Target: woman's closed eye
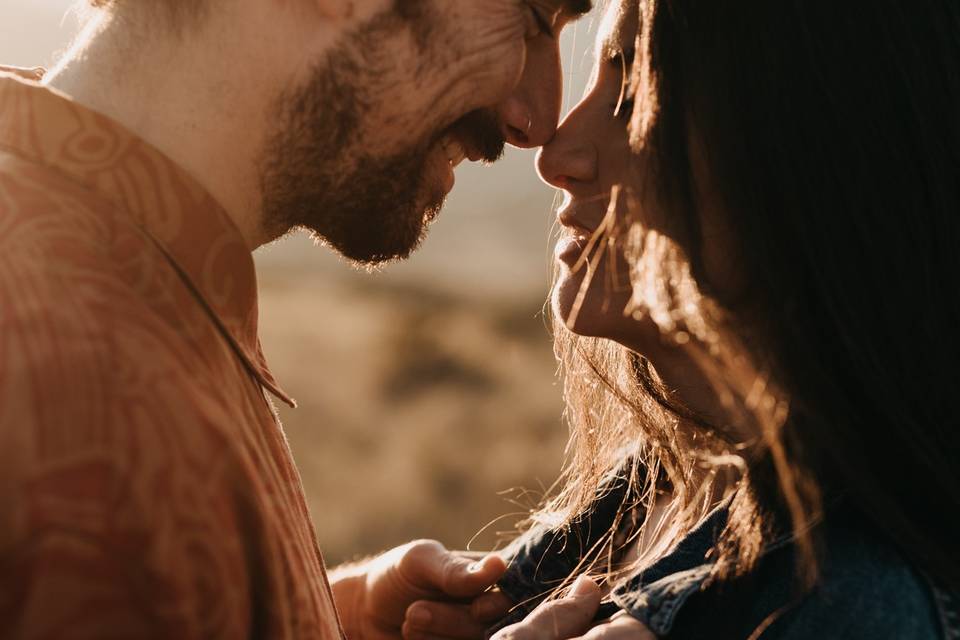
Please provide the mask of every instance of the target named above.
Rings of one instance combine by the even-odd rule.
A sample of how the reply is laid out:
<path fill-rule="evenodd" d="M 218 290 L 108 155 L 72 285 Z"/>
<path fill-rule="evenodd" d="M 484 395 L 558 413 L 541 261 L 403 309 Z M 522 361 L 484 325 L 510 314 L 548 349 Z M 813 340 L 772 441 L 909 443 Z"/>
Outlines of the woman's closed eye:
<path fill-rule="evenodd" d="M 628 120 L 632 114 L 634 107 L 634 95 L 629 80 L 631 70 L 634 57 L 634 49 L 613 52 L 609 59 L 612 69 L 620 78 L 620 90 L 616 102 L 611 104 L 611 109 L 615 117 Z"/>

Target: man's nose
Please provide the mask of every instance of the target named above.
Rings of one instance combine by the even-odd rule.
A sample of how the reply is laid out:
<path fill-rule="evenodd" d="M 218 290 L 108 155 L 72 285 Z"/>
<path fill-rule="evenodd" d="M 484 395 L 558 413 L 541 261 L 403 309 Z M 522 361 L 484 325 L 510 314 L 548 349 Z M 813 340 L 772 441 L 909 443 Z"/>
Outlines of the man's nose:
<path fill-rule="evenodd" d="M 552 138 L 557 128 L 562 97 L 562 75 L 559 45 L 555 39 L 543 36 L 528 41 L 526 64 L 520 81 L 508 98 L 498 106 L 498 113 L 507 142 L 516 147 L 529 148 L 542 146 Z"/>
<path fill-rule="evenodd" d="M 515 95 L 500 105 L 499 112 L 500 119 L 504 128 L 503 134 L 508 143 L 518 148 L 532 148 L 541 146 L 551 139 L 556 129 L 558 117 L 550 114 L 548 109 L 536 97 Z"/>

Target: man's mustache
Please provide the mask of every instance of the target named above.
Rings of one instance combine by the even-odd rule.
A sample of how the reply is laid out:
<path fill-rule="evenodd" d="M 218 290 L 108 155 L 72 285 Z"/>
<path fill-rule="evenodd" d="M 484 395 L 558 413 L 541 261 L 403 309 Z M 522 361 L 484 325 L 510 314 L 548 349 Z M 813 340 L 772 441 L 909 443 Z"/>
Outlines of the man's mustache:
<path fill-rule="evenodd" d="M 460 141 L 471 155 L 478 154 L 483 161 L 494 162 L 500 159 L 504 152 L 506 141 L 499 117 L 494 110 L 485 108 L 472 111 L 458 120 L 447 131 Z"/>

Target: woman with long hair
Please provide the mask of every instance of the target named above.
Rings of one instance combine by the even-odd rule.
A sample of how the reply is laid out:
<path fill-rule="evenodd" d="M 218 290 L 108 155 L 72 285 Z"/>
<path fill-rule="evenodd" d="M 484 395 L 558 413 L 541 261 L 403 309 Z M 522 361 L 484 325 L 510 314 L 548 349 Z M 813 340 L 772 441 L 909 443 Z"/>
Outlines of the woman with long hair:
<path fill-rule="evenodd" d="M 510 565 L 497 594 L 513 611 L 497 627 L 500 638 L 564 638 L 586 634 L 601 594 L 606 597 L 597 619 L 628 617 L 639 624 L 616 629 L 673 638 L 960 638 L 956 593 L 960 593 L 960 437 L 956 413 L 960 234 L 960 5 L 945 0 L 846 2 L 621 0 L 604 12 L 593 84 L 538 157 L 540 175 L 567 195 L 557 216 L 564 232 L 557 249 L 558 273 L 552 296 L 557 354 L 562 362 L 571 439 L 567 466 L 557 490 L 506 552 Z M 433 612 L 434 626 L 408 625 L 408 637 L 451 635 L 449 604 L 420 603 Z M 579 580 L 573 593 L 596 599 L 588 606 L 557 597 L 582 573 L 596 578 L 600 591 Z M 592 635 L 611 633 L 612 623 L 593 628 Z M 581 615 L 563 618 L 561 611 L 579 606 Z"/>

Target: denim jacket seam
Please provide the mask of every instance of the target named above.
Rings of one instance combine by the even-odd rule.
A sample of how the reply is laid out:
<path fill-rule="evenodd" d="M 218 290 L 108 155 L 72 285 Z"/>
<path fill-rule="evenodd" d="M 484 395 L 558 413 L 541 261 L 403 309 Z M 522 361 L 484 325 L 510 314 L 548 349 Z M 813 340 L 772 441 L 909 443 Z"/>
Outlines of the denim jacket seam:
<path fill-rule="evenodd" d="M 700 565 L 681 574 L 702 574 L 696 576 L 688 586 L 669 596 L 655 597 L 642 592 L 649 589 L 639 589 L 639 595 L 646 601 L 646 605 L 638 606 L 635 599 L 628 596 L 630 590 L 627 583 L 613 593 L 611 599 L 631 616 L 647 624 L 652 632 L 658 635 L 667 635 L 671 630 L 676 618 L 686 601 L 695 593 L 701 589 L 708 576 L 709 565 Z M 679 573 L 662 579 L 668 582 Z"/>
<path fill-rule="evenodd" d="M 957 595 L 939 586 L 935 580 L 923 572 L 923 578 L 931 592 L 944 640 L 960 640 L 960 600 Z"/>

